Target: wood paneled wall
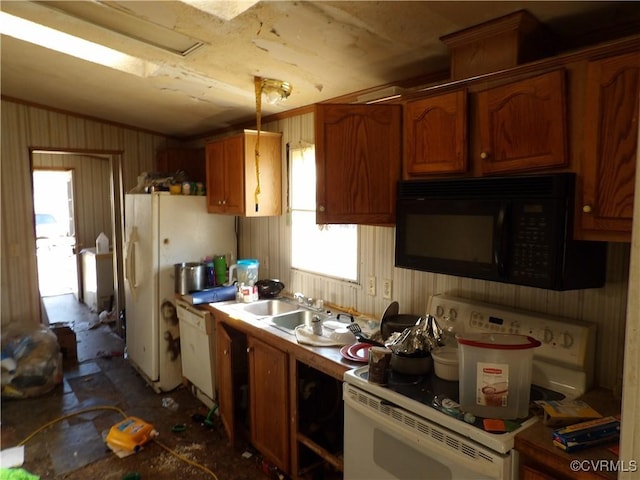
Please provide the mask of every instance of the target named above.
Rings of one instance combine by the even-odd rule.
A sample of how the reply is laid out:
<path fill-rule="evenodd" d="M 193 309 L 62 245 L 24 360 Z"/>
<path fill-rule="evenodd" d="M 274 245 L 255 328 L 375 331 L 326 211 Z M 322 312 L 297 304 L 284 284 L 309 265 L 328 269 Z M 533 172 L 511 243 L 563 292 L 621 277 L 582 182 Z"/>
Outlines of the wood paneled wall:
<path fill-rule="evenodd" d="M 560 292 L 394 268 L 395 228 L 359 226 L 360 284 L 330 279 L 290 269 L 290 224 L 288 214 L 280 217 L 241 219 L 239 257 L 260 259 L 260 278 L 280 278 L 289 292 L 302 292 L 306 295 L 357 310 L 378 320 L 389 302 L 381 297 L 383 279 L 391 279 L 393 283 L 393 300 L 399 301 L 401 313 L 425 314 L 430 295 L 438 293 L 448 293 L 476 300 L 594 322 L 598 325 L 596 384 L 610 388 L 619 387 L 622 377 L 623 352 L 629 269 L 630 248 L 628 244 L 609 244 L 607 282 L 603 288 Z M 266 124 L 265 130 L 283 132 L 283 156 L 287 141 L 293 148 L 300 143 L 314 143 L 313 113 Z M 369 276 L 376 276 L 378 296 L 373 297 L 366 294 L 361 281 Z M 286 181 L 283 181 L 283 205 L 286 205 Z M 283 161 L 283 179 L 287 179 L 286 162 Z"/>
<path fill-rule="evenodd" d="M 31 169 L 29 154 L 30 148 L 37 148 L 82 151 L 97 153 L 120 154 L 122 159 L 122 180 L 125 191 L 134 187 L 141 172 L 153 170 L 156 150 L 167 147 L 167 138 L 163 136 L 126 128 L 81 117 L 48 110 L 3 99 L 1 103 L 1 157 L 1 280 L 0 301 L 1 321 L 3 326 L 11 322 L 39 322 L 41 317 L 36 266 Z"/>

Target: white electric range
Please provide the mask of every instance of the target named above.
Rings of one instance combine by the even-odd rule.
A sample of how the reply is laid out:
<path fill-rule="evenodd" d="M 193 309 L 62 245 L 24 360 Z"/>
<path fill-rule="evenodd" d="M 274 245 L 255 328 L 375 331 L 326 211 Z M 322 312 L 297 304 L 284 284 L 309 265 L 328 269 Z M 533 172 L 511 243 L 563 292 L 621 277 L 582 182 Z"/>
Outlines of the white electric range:
<path fill-rule="evenodd" d="M 536 416 L 506 422 L 510 431 L 499 433 L 484 431 L 482 417 L 470 424 L 433 407 L 434 399 L 449 398 L 458 402 L 458 383 L 442 380 L 433 375 L 409 376 L 392 372 L 387 386 L 367 382 L 368 366 L 348 371 L 344 374 L 343 396 L 345 409 L 344 448 L 345 480 L 360 479 L 412 479 L 416 478 L 451 479 L 517 479 L 517 453 L 513 448 L 516 434 L 538 421 Z M 523 334 L 539 339 L 543 344 L 534 352 L 531 401 L 542 399 L 576 398 L 586 392 L 592 383 L 595 340 L 595 325 L 588 323 L 443 295 L 433 295 L 430 300 L 427 313 L 435 317 L 444 330 L 454 333 L 489 332 Z"/>

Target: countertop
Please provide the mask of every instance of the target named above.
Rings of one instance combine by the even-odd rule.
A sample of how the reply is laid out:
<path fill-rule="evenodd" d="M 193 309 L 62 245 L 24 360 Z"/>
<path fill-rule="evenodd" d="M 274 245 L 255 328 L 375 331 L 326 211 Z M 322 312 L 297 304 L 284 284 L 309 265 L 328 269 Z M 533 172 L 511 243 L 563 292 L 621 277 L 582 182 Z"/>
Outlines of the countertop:
<path fill-rule="evenodd" d="M 619 457 L 608 449 L 618 444 L 615 442 L 570 453 L 566 452 L 552 445 L 552 434 L 553 428 L 544 425 L 540 421 L 517 435 L 515 439 L 515 449 L 528 458 L 522 461 L 527 464 L 530 459 L 535 467 L 543 467 L 544 472 L 556 478 L 595 479 L 617 479 L 617 473 L 608 471 L 604 468 L 591 467 L 599 461 L 610 461 L 615 463 Z M 620 401 L 613 396 L 610 390 L 598 388 L 590 391 L 580 398 L 604 416 L 620 414 Z M 572 461 L 587 461 L 584 468 L 579 468 L 575 471 L 571 469 Z"/>
<path fill-rule="evenodd" d="M 344 371 L 361 366 L 364 364 L 345 359 L 340 352 L 341 346 L 324 347 L 299 344 L 296 337 L 278 329 L 260 320 L 258 316 L 247 313 L 238 308 L 235 301 L 198 305 L 198 307 L 207 309 L 213 313 L 217 320 L 221 320 L 231 327 L 237 330 L 262 340 L 291 355 L 304 363 L 342 381 Z"/>

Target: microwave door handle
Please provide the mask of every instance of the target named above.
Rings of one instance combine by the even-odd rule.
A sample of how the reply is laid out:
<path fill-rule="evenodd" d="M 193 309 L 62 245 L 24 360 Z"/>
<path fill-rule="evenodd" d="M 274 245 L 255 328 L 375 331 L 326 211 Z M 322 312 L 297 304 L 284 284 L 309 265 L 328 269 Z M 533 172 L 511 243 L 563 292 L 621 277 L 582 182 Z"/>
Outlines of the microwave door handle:
<path fill-rule="evenodd" d="M 505 243 L 506 235 L 506 222 L 507 208 L 505 204 L 502 204 L 499 209 L 497 218 L 496 229 L 496 241 L 494 244 L 494 262 L 497 267 L 498 273 L 500 277 L 505 277 L 505 271 L 504 256 L 506 241 Z"/>

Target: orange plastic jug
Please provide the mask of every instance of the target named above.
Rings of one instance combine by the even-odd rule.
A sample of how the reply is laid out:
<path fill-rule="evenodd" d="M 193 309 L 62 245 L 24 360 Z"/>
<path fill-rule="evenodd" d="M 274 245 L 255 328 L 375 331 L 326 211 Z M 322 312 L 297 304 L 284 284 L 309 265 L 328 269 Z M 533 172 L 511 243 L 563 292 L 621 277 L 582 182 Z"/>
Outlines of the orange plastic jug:
<path fill-rule="evenodd" d="M 140 419 L 135 417 L 127 417 L 126 419 L 112 426 L 106 438 L 106 442 L 110 448 L 118 448 L 123 450 L 136 452 L 140 450 L 145 443 L 158 435 L 158 433 L 151 424 L 147 423 Z"/>

